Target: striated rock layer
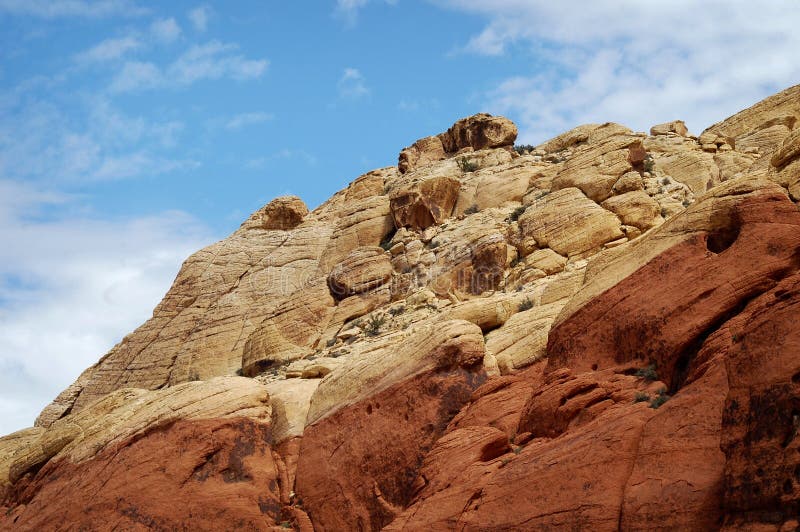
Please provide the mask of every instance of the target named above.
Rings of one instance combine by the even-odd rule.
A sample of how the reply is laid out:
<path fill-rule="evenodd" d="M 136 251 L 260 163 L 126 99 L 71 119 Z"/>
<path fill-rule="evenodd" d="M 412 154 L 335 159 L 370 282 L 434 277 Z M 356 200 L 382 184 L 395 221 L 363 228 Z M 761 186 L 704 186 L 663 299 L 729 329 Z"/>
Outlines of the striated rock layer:
<path fill-rule="evenodd" d="M 800 525 L 800 207 L 799 86 L 787 89 L 693 136 L 680 119 L 651 127 L 649 136 L 612 123 L 582 125 L 536 147 L 513 147 L 517 127 L 505 118 L 482 114 L 460 120 L 444 133 L 420 139 L 400 152 L 398 166 L 369 171 L 311 213 L 298 197 L 278 198 L 255 213 L 231 236 L 189 257 L 153 317 L 113 348 L 42 412 L 34 427 L 0 438 L 0 530 L 281 530 L 793 530 Z"/>

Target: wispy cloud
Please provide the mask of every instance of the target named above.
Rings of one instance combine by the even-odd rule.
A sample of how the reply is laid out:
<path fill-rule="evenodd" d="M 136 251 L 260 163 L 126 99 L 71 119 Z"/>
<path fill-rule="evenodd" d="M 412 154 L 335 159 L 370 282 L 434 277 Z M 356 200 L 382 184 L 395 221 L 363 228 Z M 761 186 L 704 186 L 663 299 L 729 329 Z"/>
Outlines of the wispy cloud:
<path fill-rule="evenodd" d="M 231 130 L 235 130 L 243 128 L 247 126 L 258 124 L 272 120 L 275 116 L 270 113 L 262 112 L 252 112 L 248 113 L 242 113 L 234 116 L 226 122 L 225 127 Z"/>
<path fill-rule="evenodd" d="M 344 70 L 337 84 L 340 97 L 348 99 L 359 99 L 370 95 L 370 90 L 366 85 L 366 80 L 359 70 L 348 66 Z"/>
<path fill-rule="evenodd" d="M 374 0 L 337 0 L 336 7 L 334 11 L 334 15 L 344 21 L 348 27 L 353 27 L 358 21 L 359 12 L 370 3 Z M 395 5 L 398 0 L 383 0 L 383 3 L 391 5 Z"/>
<path fill-rule="evenodd" d="M 267 156 L 258 157 L 246 160 L 243 164 L 243 167 L 248 170 L 260 170 L 268 167 L 272 161 L 287 160 L 295 160 L 303 163 L 309 166 L 316 166 L 318 161 L 315 155 L 304 150 L 300 149 L 284 148 Z"/>
<path fill-rule="evenodd" d="M 200 32 L 205 32 L 207 29 L 208 23 L 211 16 L 211 8 L 205 5 L 194 8 L 188 12 L 188 17 L 189 19 L 195 29 Z"/>
<path fill-rule="evenodd" d="M 146 319 L 171 283 L 182 261 L 191 253 L 211 241 L 208 230 L 196 220 L 181 212 L 165 212 L 156 215 L 115 221 L 57 213 L 81 210 L 79 197 L 21 182 L 0 180 L 0 435 L 32 424 L 40 409 L 127 333 Z M 30 214 L 49 212 L 43 219 Z"/>
<path fill-rule="evenodd" d="M 158 19 L 153 22 L 150 27 L 150 32 L 157 41 L 164 43 L 170 43 L 176 40 L 181 35 L 182 31 L 180 27 L 174 18 L 167 18 L 165 19 Z"/>
<path fill-rule="evenodd" d="M 237 45 L 212 41 L 206 44 L 193 46 L 172 63 L 163 69 L 151 62 L 127 62 L 111 83 L 110 89 L 115 92 L 123 92 L 161 88 L 175 88 L 189 85 L 195 82 L 206 79 L 213 80 L 227 77 L 239 81 L 260 78 L 266 70 L 269 63 L 266 59 L 248 59 L 242 55 L 234 53 L 239 49 Z"/>
<path fill-rule="evenodd" d="M 701 6 L 687 0 L 671 2 L 641 2 L 634 0 L 602 0 L 569 4 L 539 0 L 499 0 L 489 3 L 478 0 L 437 0 L 438 4 L 486 18 L 486 26 L 464 44 L 463 51 L 489 57 L 509 53 L 528 59 L 531 68 L 520 68 L 517 75 L 504 80 L 486 94 L 488 110 L 513 115 L 521 124 L 520 140 L 537 142 L 579 123 L 616 120 L 641 131 L 658 122 L 681 118 L 696 132 L 765 96 L 800 80 L 800 61 L 795 51 L 800 49 L 800 3 L 786 1 L 760 2 L 710 0 Z"/>
<path fill-rule="evenodd" d="M 16 15 L 34 16 L 44 18 L 72 17 L 99 18 L 114 16 L 138 16 L 148 14 L 148 9 L 138 6 L 136 2 L 128 0 L 0 0 L 0 11 Z"/>
<path fill-rule="evenodd" d="M 125 37 L 105 40 L 87 50 L 76 55 L 75 58 L 79 63 L 94 63 L 105 62 L 119 59 L 129 52 L 141 48 L 142 44 L 137 38 L 129 36 Z"/>
<path fill-rule="evenodd" d="M 101 98 L 90 98 L 83 102 L 85 119 L 77 121 L 66 113 L 56 104 L 46 99 L 22 100 L 0 109 L 0 175 L 18 181 L 37 181 L 43 179 L 65 183 L 82 183 L 168 174 L 197 167 L 199 162 L 173 153 L 176 141 L 185 127 L 178 119 L 155 122 L 142 117 L 124 114 L 108 100 Z"/>

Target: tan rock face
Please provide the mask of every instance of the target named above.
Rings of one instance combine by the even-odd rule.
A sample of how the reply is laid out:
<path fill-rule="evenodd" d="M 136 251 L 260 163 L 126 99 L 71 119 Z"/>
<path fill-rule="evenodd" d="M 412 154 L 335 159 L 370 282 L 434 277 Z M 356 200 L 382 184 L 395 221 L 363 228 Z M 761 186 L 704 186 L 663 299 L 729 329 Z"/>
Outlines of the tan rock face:
<path fill-rule="evenodd" d="M 395 227 L 408 227 L 414 229 L 423 229 L 435 224 L 440 224 L 451 215 L 457 199 L 461 183 L 455 177 L 445 176 L 428 178 L 420 182 L 413 182 L 404 187 L 399 187 L 391 193 L 390 200 L 391 211 Z"/>
<path fill-rule="evenodd" d="M 640 137 L 628 134 L 619 134 L 608 137 L 598 144 L 584 146 L 571 158 L 566 161 L 563 169 L 553 181 L 552 187 L 554 190 L 572 187 L 578 188 L 587 196 L 593 200 L 599 202 L 609 197 L 613 186 L 622 175 L 632 170 L 634 165 L 640 166 L 645 156 Z"/>
<path fill-rule="evenodd" d="M 623 236 L 618 218 L 589 199 L 578 188 L 566 188 L 549 194 L 534 202 L 519 219 L 519 226 L 523 234 L 532 236 L 541 247 L 549 247 L 558 253 L 565 256 L 591 250 Z"/>
<path fill-rule="evenodd" d="M 252 377 L 275 366 L 310 354 L 318 344 L 334 313 L 334 300 L 323 277 L 317 277 L 310 281 L 307 286 L 287 297 L 280 300 L 246 339 L 242 353 L 241 367 L 243 375 Z"/>
<path fill-rule="evenodd" d="M 636 227 L 644 231 L 663 222 L 660 214 L 661 208 L 657 201 L 643 191 L 633 191 L 609 198 L 602 203 L 602 207 L 616 214 L 623 223 L 623 224 Z"/>
<path fill-rule="evenodd" d="M 308 209 L 304 202 L 297 196 L 287 196 L 277 198 L 256 212 L 243 224 L 242 228 L 253 229 L 278 230 L 288 230 L 297 227 L 308 213 Z"/>
<path fill-rule="evenodd" d="M 719 169 L 715 163 L 712 155 L 703 152 L 687 151 L 663 157 L 657 159 L 656 164 L 657 168 L 677 181 L 686 184 L 694 194 L 699 195 L 704 193 L 719 183 Z"/>
<path fill-rule="evenodd" d="M 508 146 L 512 146 L 517 136 L 517 127 L 513 122 L 503 117 L 495 117 L 484 112 L 458 121 L 446 132 L 440 135 L 442 144 L 446 152 L 453 153 L 465 148 L 471 148 L 475 150 Z"/>
<path fill-rule="evenodd" d="M 650 135 L 656 136 L 657 135 L 666 135 L 673 133 L 684 137 L 688 135 L 688 130 L 684 122 L 680 120 L 654 125 L 650 130 Z"/>
<path fill-rule="evenodd" d="M 351 252 L 345 259 L 334 267 L 328 277 L 328 286 L 333 297 L 340 300 L 350 296 L 370 291 L 381 286 L 391 279 L 392 271 L 392 265 L 387 253 L 379 247 L 364 247 Z"/>
<path fill-rule="evenodd" d="M 419 166 L 425 166 L 429 164 L 446 158 L 446 154 L 441 140 L 437 135 L 420 139 L 411 146 L 402 150 L 399 155 L 398 168 L 401 173 L 405 173 Z"/>
<path fill-rule="evenodd" d="M 401 173 L 405 173 L 420 167 L 424 167 L 453 155 L 463 149 L 468 148 L 474 151 L 487 149 L 513 146 L 517 133 L 516 124 L 503 117 L 495 117 L 485 113 L 481 113 L 459 120 L 447 131 L 436 136 L 426 137 L 418 140 L 412 145 L 402 150 L 398 158 L 398 168 Z"/>
<path fill-rule="evenodd" d="M 616 124 L 583 125 L 520 154 L 509 149 L 517 130 L 504 119 L 481 114 L 459 121 L 446 133 L 422 139 L 402 152 L 399 166 L 368 171 L 311 213 L 295 198 L 279 198 L 254 214 L 232 236 L 191 256 L 151 320 L 129 335 L 45 409 L 35 427 L 0 439 L 0 529 L 42 530 L 107 524 L 111 528 L 361 530 L 687 529 L 795 529 L 800 502 L 797 406 L 800 402 L 797 320 L 800 266 L 800 151 L 798 147 L 796 86 L 692 137 L 677 122 L 656 126 L 648 137 Z"/>
<path fill-rule="evenodd" d="M 786 137 L 779 148 L 772 157 L 770 161 L 773 167 L 780 168 L 785 166 L 790 162 L 800 157 L 800 128 L 790 135 Z"/>

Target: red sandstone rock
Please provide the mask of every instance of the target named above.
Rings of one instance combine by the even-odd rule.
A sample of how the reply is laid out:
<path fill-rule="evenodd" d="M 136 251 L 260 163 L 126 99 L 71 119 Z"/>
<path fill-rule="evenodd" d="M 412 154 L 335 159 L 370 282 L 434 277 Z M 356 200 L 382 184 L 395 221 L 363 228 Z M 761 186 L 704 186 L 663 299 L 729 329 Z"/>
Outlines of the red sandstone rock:
<path fill-rule="evenodd" d="M 474 373 L 462 368 L 421 373 L 351 405 L 340 409 L 308 427 L 304 434 L 297 471 L 296 489 L 317 530 L 377 530 L 391 522 L 411 500 L 419 467 L 424 457 L 444 431 L 451 419 L 486 377 L 482 372 Z"/>
<path fill-rule="evenodd" d="M 0 514 L 0 530 L 50 530 L 62 523 L 75 530 L 140 530 L 149 529 L 172 530 L 223 530 L 228 529 L 267 530 L 284 520 L 279 494 L 281 481 L 268 443 L 270 427 L 244 419 L 213 420 L 181 421 L 168 426 L 155 427 L 145 434 L 105 450 L 90 460 L 76 464 L 65 461 L 47 464 L 36 476 L 17 485 L 11 499 L 13 511 Z"/>

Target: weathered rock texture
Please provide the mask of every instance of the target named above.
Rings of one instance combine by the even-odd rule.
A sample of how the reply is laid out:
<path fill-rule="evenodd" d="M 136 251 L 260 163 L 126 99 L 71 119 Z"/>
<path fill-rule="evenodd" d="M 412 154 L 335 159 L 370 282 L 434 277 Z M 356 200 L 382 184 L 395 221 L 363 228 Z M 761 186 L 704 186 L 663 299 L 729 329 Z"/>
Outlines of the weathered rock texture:
<path fill-rule="evenodd" d="M 800 334 L 797 327 L 800 291 L 800 85 L 766 99 L 693 137 L 680 120 L 654 126 L 648 136 L 614 123 L 582 125 L 538 146 L 512 148 L 517 128 L 505 118 L 482 114 L 460 120 L 444 133 L 420 139 L 400 153 L 398 166 L 369 171 L 310 213 L 297 197 L 278 198 L 255 213 L 232 236 L 189 257 L 154 316 L 88 369 L 41 414 L 35 426 L 0 439 L 0 529 L 333 530 L 794 530 L 800 523 Z"/>

